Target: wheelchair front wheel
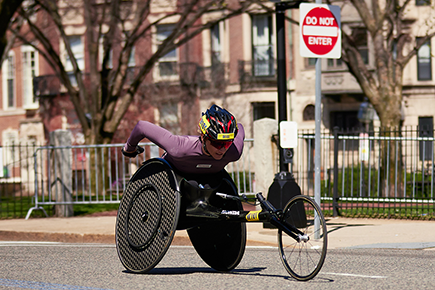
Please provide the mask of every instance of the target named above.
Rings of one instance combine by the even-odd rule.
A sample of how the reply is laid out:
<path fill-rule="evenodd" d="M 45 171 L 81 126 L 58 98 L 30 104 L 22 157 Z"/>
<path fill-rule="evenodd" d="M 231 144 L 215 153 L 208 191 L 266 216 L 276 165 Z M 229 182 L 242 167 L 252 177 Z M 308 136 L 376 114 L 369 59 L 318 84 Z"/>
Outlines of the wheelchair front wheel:
<path fill-rule="evenodd" d="M 284 208 L 283 213 L 282 221 L 292 225 L 299 229 L 304 234 L 299 242 L 292 238 L 282 231 L 278 230 L 278 240 L 280 256 L 284 266 L 288 273 L 294 278 L 300 281 L 306 281 L 311 279 L 316 276 L 322 267 L 326 256 L 327 248 L 327 230 L 323 214 L 319 206 L 308 196 L 298 195 L 291 199 Z"/>
<path fill-rule="evenodd" d="M 144 273 L 149 271 L 155 267 L 161 260 L 169 248 L 174 236 L 178 222 L 180 210 L 180 195 L 176 187 L 174 174 L 168 166 L 163 162 L 159 160 L 149 160 L 141 166 L 129 182 L 119 207 L 115 228 L 117 252 L 121 262 L 127 270 L 136 273 Z"/>

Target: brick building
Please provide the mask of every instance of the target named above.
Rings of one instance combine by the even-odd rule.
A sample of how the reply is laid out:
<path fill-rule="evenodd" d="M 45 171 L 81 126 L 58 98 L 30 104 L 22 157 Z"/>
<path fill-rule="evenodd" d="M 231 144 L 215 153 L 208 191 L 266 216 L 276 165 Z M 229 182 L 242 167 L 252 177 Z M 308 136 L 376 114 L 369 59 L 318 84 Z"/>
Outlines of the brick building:
<path fill-rule="evenodd" d="M 259 9 L 256 13 L 237 16 L 219 23 L 163 57 L 159 61 L 121 123 L 113 142 L 124 142 L 130 130 L 139 119 L 152 121 L 180 134 L 195 134 L 197 122 L 201 112 L 214 103 L 225 106 L 245 125 L 248 139 L 253 137 L 252 126 L 254 120 L 264 117 L 277 118 L 276 51 L 276 36 L 275 15 Z M 1 143 L 31 141 L 44 144 L 50 131 L 61 128 L 72 130 L 76 144 L 83 142 L 80 125 L 62 85 L 44 59 L 31 47 L 17 43 L 9 53 L 2 66 L 0 96 L 0 119 Z M 361 126 L 357 117 L 358 109 L 364 100 L 364 96 L 358 84 L 340 60 L 324 59 L 322 63 L 323 127 L 327 129 L 338 126 L 344 129 Z M 289 119 L 297 122 L 300 129 L 314 129 L 314 61 L 299 56 L 299 29 L 297 25 L 286 22 L 288 111 Z M 432 76 L 433 66 L 429 41 L 405 69 L 404 84 L 404 125 L 415 126 L 425 124 L 433 129 L 435 83 Z M 74 53 L 83 72 L 89 71 L 89 63 L 85 49 L 86 38 L 83 24 L 78 20 L 65 25 Z M 140 66 L 143 56 L 155 49 L 171 28 L 171 22 L 156 26 L 152 41 L 144 41 L 135 47 L 134 54 L 128 64 L 133 69 Z M 369 36 L 361 30 L 361 50 L 368 64 L 374 65 L 373 45 Z M 407 16 L 416 27 L 421 25 L 418 15 L 428 12 L 425 5 L 411 4 Z M 353 9 L 342 10 L 342 23 L 351 25 L 359 18 Z M 297 19 L 299 11 L 287 10 L 287 16 Z M 64 59 L 66 68 L 70 69 L 68 60 Z M 59 50 L 62 54 L 63 44 L 59 42 Z M 58 37 L 54 31 L 52 37 Z"/>

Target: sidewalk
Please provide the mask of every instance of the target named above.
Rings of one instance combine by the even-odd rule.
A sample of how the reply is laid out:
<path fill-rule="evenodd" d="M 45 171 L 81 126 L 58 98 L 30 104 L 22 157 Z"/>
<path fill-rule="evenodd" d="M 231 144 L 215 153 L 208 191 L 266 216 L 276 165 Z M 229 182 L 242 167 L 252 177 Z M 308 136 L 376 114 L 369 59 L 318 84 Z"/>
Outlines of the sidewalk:
<path fill-rule="evenodd" d="M 425 249 L 435 248 L 435 221 L 390 220 L 382 219 L 353 219 L 352 218 L 327 218 L 328 234 L 328 249 L 351 248 L 392 248 Z M 111 244 L 115 243 L 115 216 L 103 216 L 99 217 L 48 218 L 0 220 L 0 241 L 43 241 L 77 243 L 106 243 Z M 247 246 L 277 246 L 277 239 L 276 230 L 263 228 L 262 223 L 247 223 L 248 234 L 247 235 Z M 186 230 L 176 232 L 172 245 L 191 245 Z"/>

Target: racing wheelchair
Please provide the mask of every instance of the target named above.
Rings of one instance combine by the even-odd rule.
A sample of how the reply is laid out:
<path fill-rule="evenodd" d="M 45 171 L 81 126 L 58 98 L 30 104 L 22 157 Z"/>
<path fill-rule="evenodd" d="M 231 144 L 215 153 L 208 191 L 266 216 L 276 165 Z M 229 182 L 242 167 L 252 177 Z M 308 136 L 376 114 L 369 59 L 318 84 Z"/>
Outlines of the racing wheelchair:
<path fill-rule="evenodd" d="M 211 186 L 202 182 L 201 178 L 192 179 L 184 177 L 174 171 L 170 164 L 162 158 L 146 160 L 131 178 L 128 184 L 119 207 L 115 228 L 117 252 L 121 262 L 128 271 L 139 273 L 148 272 L 158 264 L 167 252 L 177 230 L 186 230 L 193 246 L 204 262 L 217 271 L 230 271 L 238 265 L 244 254 L 246 243 L 246 222 L 268 222 L 277 229 L 279 253 L 284 266 L 288 273 L 297 280 L 305 281 L 314 278 L 323 266 L 327 249 L 327 231 L 324 217 L 320 208 L 310 197 L 298 195 L 291 199 L 283 209 L 276 209 L 258 192 L 253 200 L 237 194 L 236 186 L 227 172 L 223 170 L 220 177 L 210 181 Z M 242 205 L 243 199 L 247 202 L 258 202 L 262 210 L 244 211 Z"/>

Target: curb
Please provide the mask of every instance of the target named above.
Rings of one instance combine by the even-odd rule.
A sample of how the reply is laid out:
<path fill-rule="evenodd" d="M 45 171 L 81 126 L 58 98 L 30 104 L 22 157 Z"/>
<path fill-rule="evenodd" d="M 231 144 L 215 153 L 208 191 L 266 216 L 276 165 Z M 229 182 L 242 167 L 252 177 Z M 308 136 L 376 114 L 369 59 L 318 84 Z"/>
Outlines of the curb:
<path fill-rule="evenodd" d="M 115 244 L 115 235 L 93 234 L 82 234 L 60 233 L 29 232 L 0 231 L 0 241 L 38 241 L 51 242 L 74 243 L 96 243 Z"/>

